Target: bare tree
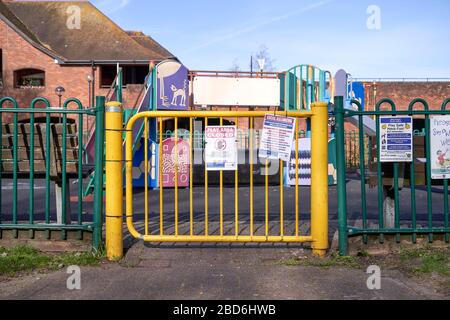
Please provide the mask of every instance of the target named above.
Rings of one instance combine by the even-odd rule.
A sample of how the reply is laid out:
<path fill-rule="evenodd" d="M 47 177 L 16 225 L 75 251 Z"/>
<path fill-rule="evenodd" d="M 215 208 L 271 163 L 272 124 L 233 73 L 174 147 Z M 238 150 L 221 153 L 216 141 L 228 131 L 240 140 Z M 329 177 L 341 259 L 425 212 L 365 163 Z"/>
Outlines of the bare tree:
<path fill-rule="evenodd" d="M 238 72 L 242 71 L 241 70 L 239 63 L 239 59 L 237 58 L 236 57 L 233 61 L 233 63 L 229 71 Z"/>
<path fill-rule="evenodd" d="M 271 58 L 268 47 L 267 46 L 263 44 L 256 53 L 252 55 L 253 59 L 252 60 L 253 65 L 252 66 L 253 71 L 259 71 L 260 69 L 258 62 L 259 59 L 265 59 L 265 62 L 264 71 L 268 72 L 272 72 L 276 71 L 276 67 L 275 64 L 276 60 Z"/>

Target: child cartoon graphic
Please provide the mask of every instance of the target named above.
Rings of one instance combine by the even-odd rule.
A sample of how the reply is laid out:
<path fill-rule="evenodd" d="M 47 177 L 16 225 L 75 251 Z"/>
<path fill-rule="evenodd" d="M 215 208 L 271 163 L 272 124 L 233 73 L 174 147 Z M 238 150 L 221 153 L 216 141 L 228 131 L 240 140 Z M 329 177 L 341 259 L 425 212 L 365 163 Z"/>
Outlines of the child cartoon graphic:
<path fill-rule="evenodd" d="M 446 168 L 446 167 L 450 166 L 450 158 L 447 157 L 447 155 L 449 152 L 448 148 L 445 153 L 441 150 L 440 149 L 437 153 L 438 159 L 437 157 L 437 162 L 442 168 Z"/>

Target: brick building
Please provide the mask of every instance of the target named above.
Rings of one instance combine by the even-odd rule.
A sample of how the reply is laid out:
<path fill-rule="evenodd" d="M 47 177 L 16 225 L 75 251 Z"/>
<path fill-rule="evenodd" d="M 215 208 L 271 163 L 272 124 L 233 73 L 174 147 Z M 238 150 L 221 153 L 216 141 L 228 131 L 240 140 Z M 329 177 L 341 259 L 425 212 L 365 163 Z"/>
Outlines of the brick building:
<path fill-rule="evenodd" d="M 367 110 L 374 110 L 376 102 L 383 98 L 391 98 L 396 104 L 398 110 L 407 110 L 410 102 L 416 98 L 424 98 L 429 104 L 431 109 L 440 109 L 442 104 L 445 99 L 450 97 L 450 78 L 448 81 L 440 80 L 429 80 L 425 79 L 420 81 L 405 80 L 397 81 L 388 80 L 378 81 L 365 81 L 363 82 L 365 89 L 365 104 Z"/>
<path fill-rule="evenodd" d="M 124 69 L 124 90 L 123 96 L 125 105 L 133 105 L 142 88 L 151 61 L 157 62 L 176 57 L 150 37 L 140 32 L 123 30 L 90 3 L 86 1 L 2 1 L 0 3 L 0 96 L 11 96 L 17 99 L 21 107 L 27 107 L 32 99 L 39 96 L 48 98 L 53 106 L 58 106 L 59 99 L 55 92 L 56 87 L 61 86 L 65 88 L 64 98 L 75 97 L 81 100 L 84 105 L 89 106 L 95 95 L 106 95 L 116 75 L 117 63 Z"/>

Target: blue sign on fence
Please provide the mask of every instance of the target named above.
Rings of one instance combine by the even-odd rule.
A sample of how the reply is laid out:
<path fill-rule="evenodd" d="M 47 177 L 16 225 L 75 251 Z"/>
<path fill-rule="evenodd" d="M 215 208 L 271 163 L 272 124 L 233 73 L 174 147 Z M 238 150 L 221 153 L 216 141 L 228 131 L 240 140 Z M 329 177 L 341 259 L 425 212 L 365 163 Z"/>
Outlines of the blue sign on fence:
<path fill-rule="evenodd" d="M 157 110 L 164 110 L 181 111 L 188 110 L 189 106 L 189 86 L 188 69 L 180 63 L 176 61 L 169 60 L 162 62 L 156 66 L 156 91 L 157 97 L 156 101 L 157 105 Z"/>
<path fill-rule="evenodd" d="M 380 162 L 413 162 L 413 121 L 412 117 L 397 117 L 387 116 L 380 118 L 380 139 L 379 143 L 380 149 Z"/>

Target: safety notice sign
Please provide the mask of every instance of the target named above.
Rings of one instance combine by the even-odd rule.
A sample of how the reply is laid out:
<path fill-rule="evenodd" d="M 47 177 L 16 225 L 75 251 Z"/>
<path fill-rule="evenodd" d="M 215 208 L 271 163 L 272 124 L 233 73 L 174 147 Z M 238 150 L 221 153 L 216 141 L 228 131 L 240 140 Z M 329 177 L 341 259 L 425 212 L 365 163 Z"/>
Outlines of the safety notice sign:
<path fill-rule="evenodd" d="M 385 116 L 380 118 L 380 139 L 379 143 L 380 149 L 380 162 L 413 162 L 413 117 Z"/>
<path fill-rule="evenodd" d="M 237 170 L 238 166 L 237 137 L 237 126 L 209 126 L 205 128 L 205 140 L 206 144 L 205 149 L 205 155 L 206 171 L 233 171 Z"/>
<path fill-rule="evenodd" d="M 286 117 L 274 115 L 266 115 L 264 119 L 264 123 L 262 136 L 260 146 L 259 155 L 261 158 L 282 160 L 288 162 L 291 157 L 296 124 L 296 119 L 291 117 Z"/>

